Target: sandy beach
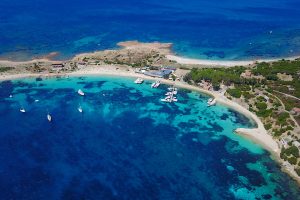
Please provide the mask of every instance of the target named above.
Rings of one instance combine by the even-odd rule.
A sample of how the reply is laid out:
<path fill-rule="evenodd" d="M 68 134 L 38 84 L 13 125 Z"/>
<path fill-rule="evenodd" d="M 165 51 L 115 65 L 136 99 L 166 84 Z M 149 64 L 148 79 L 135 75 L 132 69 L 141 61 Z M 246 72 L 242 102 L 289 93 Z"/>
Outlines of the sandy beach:
<path fill-rule="evenodd" d="M 237 129 L 236 132 L 240 134 L 244 135 L 248 138 L 261 145 L 272 153 L 278 155 L 279 149 L 277 144 L 267 132 L 264 127 L 260 119 L 255 115 L 240 105 L 228 99 L 219 93 L 206 90 L 190 85 L 184 82 L 178 81 L 173 81 L 164 79 L 160 79 L 162 83 L 171 85 L 175 85 L 178 87 L 200 92 L 213 96 L 217 101 L 219 103 L 227 106 L 254 120 L 258 127 L 254 129 Z M 114 66 L 106 65 L 107 66 L 95 67 L 88 67 L 74 72 L 63 74 L 26 74 L 4 75 L 0 75 L 0 80 L 7 80 L 18 79 L 28 77 L 51 77 L 67 75 L 72 76 L 113 76 L 134 77 L 138 77 L 149 80 L 157 80 L 157 78 L 154 78 L 140 74 L 135 73 L 132 69 L 120 69 Z"/>
<path fill-rule="evenodd" d="M 254 114 L 239 104 L 228 99 L 223 95 L 217 92 L 210 91 L 206 90 L 200 88 L 186 83 L 181 81 L 174 81 L 163 79 L 159 79 L 163 84 L 174 85 L 178 87 L 199 92 L 204 93 L 216 98 L 218 104 L 224 105 L 242 114 L 255 122 L 258 128 L 249 129 L 241 128 L 236 129 L 235 132 L 257 144 L 261 145 L 265 149 L 269 151 L 274 159 L 278 161 L 281 165 L 283 171 L 287 173 L 292 177 L 300 184 L 300 179 L 293 170 L 283 164 L 284 162 L 279 158 L 280 153 L 280 149 L 276 141 L 267 132 L 263 124 L 259 118 Z M 57 74 L 53 73 L 49 74 L 26 74 L 4 75 L 0 75 L 0 81 L 7 80 L 19 79 L 24 78 L 35 78 L 37 77 L 48 78 L 60 76 L 110 76 L 131 77 L 135 78 L 139 77 L 148 80 L 156 80 L 159 78 L 154 78 L 140 74 L 135 73 L 132 68 L 120 68 L 116 66 L 110 65 L 104 65 L 106 66 L 88 67 L 84 68 L 74 72 L 62 74 L 61 73 Z"/>
<path fill-rule="evenodd" d="M 171 54 L 165 56 L 170 60 L 175 61 L 180 64 L 195 65 L 199 65 L 225 67 L 241 66 L 245 66 L 252 65 L 257 62 L 272 62 L 277 61 L 281 59 L 292 60 L 299 58 L 300 57 L 289 57 L 285 58 L 267 59 L 252 60 L 248 60 L 242 61 L 244 60 L 237 61 L 215 60 L 195 59 L 190 58 L 186 58 L 178 56 Z"/>

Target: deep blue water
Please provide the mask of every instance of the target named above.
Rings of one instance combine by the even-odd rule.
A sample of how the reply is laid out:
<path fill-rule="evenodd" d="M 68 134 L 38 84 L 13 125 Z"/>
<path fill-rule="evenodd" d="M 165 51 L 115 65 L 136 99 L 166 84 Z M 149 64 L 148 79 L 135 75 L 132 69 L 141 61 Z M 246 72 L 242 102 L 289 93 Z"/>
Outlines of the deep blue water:
<path fill-rule="evenodd" d="M 217 0 L 149 0 L 129 0 L 125 1 L 117 0 L 108 0 L 104 1 L 94 0 L 50 0 L 0 0 L 0 57 L 18 60 L 26 60 L 52 52 L 57 51 L 61 53 L 59 59 L 68 58 L 80 52 L 87 52 L 110 48 L 116 48 L 116 42 L 128 40 L 174 42 L 174 51 L 181 55 L 196 58 L 234 60 L 239 59 L 253 59 L 300 55 L 300 0 L 254 0 L 248 1 L 226 0 L 221 1 Z"/>
<path fill-rule="evenodd" d="M 75 77 L 68 79 L 32 79 L 0 82 L 0 199 L 75 199 L 161 199 L 165 200 L 222 199 L 288 199 L 295 200 L 300 199 L 300 189 L 292 179 L 280 171 L 279 167 L 261 147 L 233 133 L 236 127 L 254 127 L 253 122 L 236 112 L 221 105 L 207 108 L 206 103 L 208 96 L 194 92 L 180 89 L 178 95 L 179 103 L 167 104 L 160 101 L 169 86 L 163 86 L 157 89 L 150 89 L 151 82 L 136 86 L 130 78 L 93 77 Z M 76 92 L 80 87 L 86 92 L 86 97 L 80 97 Z M 52 114 L 53 120 L 50 124 L 46 118 L 48 112 Z M 80 103 L 84 111 L 80 113 L 76 110 Z M 20 107 L 24 107 L 27 113 L 19 113 Z M 14 98 L 8 98 L 11 93 Z"/>

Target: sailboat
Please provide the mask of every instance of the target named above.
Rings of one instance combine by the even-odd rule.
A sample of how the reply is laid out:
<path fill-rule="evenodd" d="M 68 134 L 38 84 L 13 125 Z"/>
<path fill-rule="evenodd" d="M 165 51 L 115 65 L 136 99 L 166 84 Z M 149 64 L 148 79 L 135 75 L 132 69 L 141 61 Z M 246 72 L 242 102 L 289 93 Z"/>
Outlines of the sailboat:
<path fill-rule="evenodd" d="M 47 119 L 50 123 L 52 120 L 52 118 L 50 114 L 48 112 L 47 117 Z"/>
<path fill-rule="evenodd" d="M 79 105 L 78 110 L 81 114 L 83 111 L 82 107 Z"/>
<path fill-rule="evenodd" d="M 84 96 L 86 94 L 80 89 L 79 88 L 78 93 L 79 95 Z"/>

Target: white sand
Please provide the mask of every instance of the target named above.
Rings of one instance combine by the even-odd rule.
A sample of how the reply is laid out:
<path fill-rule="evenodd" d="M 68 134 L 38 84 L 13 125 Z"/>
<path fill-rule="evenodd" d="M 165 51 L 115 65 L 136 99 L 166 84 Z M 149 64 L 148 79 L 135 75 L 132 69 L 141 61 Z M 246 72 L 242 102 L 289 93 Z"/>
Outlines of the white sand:
<path fill-rule="evenodd" d="M 196 59 L 186 58 L 174 55 L 166 55 L 166 58 L 170 60 L 175 61 L 180 64 L 198 65 L 215 66 L 231 67 L 236 66 L 243 66 L 252 65 L 256 62 L 272 62 L 280 60 L 282 58 L 270 59 L 252 60 L 231 61 L 221 60 L 214 60 Z M 285 58 L 283 59 L 290 60 L 294 60 L 298 58 L 299 57 L 291 57 L 289 58 Z"/>

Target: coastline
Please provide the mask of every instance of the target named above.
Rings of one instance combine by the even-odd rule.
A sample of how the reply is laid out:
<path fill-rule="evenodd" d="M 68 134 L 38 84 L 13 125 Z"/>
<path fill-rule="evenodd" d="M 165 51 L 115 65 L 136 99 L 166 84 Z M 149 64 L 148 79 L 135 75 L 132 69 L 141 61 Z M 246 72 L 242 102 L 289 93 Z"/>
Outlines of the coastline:
<path fill-rule="evenodd" d="M 147 42 L 145 43 L 134 40 L 129 41 L 123 41 L 116 44 L 121 49 L 110 49 L 98 51 L 91 52 L 81 53 L 75 55 L 71 58 L 67 60 L 52 60 L 53 56 L 52 55 L 53 53 L 57 54 L 60 52 L 52 52 L 44 56 L 39 58 L 35 58 L 31 60 L 25 61 L 1 60 L 0 58 L 0 64 L 7 65 L 11 65 L 13 66 L 25 64 L 30 64 L 38 62 L 44 62 L 53 63 L 60 62 L 75 61 L 82 58 L 86 56 L 95 56 L 102 52 L 112 52 L 121 50 L 134 51 L 156 51 L 160 54 L 165 56 L 166 60 L 176 63 L 180 65 L 191 65 L 211 67 L 224 67 L 245 66 L 249 66 L 253 65 L 258 62 L 274 62 L 283 59 L 288 60 L 292 60 L 299 59 L 300 55 L 298 56 L 282 57 L 272 58 L 245 60 L 214 60 L 204 59 L 190 58 L 182 56 L 178 56 L 172 49 L 173 43 L 163 43 L 155 41 L 153 42 Z"/>
<path fill-rule="evenodd" d="M 272 62 L 277 61 L 282 59 L 289 60 L 294 60 L 300 57 L 298 56 L 288 57 L 269 59 L 247 60 L 211 60 L 201 59 L 187 58 L 179 56 L 177 56 L 173 54 L 168 54 L 170 55 L 166 55 L 166 58 L 170 60 L 174 61 L 180 64 L 193 65 L 200 65 L 211 66 L 226 67 L 243 66 L 247 66 L 255 64 L 257 62 Z"/>
<path fill-rule="evenodd" d="M 174 85 L 178 87 L 207 94 L 217 99 L 217 103 L 221 104 L 233 109 L 238 112 L 253 120 L 257 124 L 257 128 L 251 129 L 237 129 L 236 132 L 242 135 L 246 136 L 250 139 L 259 144 L 273 154 L 279 155 L 279 149 L 277 144 L 275 140 L 268 134 L 259 118 L 248 110 L 240 105 L 228 99 L 219 93 L 202 89 L 184 82 L 178 81 L 174 81 L 163 79 L 159 79 L 162 83 L 170 85 Z M 62 74 L 29 74 L 0 75 L 0 81 L 17 79 L 26 78 L 35 78 L 40 77 L 49 78 L 59 76 L 109 76 L 130 77 L 137 78 L 139 77 L 148 80 L 157 80 L 157 78 L 153 78 L 142 74 L 138 74 L 133 71 L 124 71 L 113 69 L 108 69 L 113 66 L 103 66 L 103 68 L 93 67 L 87 68 L 73 72 Z"/>
<path fill-rule="evenodd" d="M 256 115 L 237 103 L 228 99 L 219 93 L 206 90 L 188 84 L 180 81 L 173 81 L 162 79 L 160 79 L 163 84 L 175 85 L 178 87 L 207 94 L 216 98 L 217 103 L 224 105 L 242 114 L 252 120 L 257 124 L 257 128 L 249 129 L 240 128 L 234 131 L 238 134 L 258 144 L 271 153 L 272 157 L 281 164 L 282 171 L 286 172 L 300 184 L 300 177 L 296 175 L 294 171 L 285 166 L 282 159 L 280 157 L 280 150 L 276 141 L 272 136 L 268 134 L 262 122 Z M 38 78 L 36 77 L 48 78 L 60 76 L 108 76 L 131 77 L 137 78 L 138 77 L 149 80 L 156 80 L 158 79 L 135 73 L 132 67 L 120 67 L 120 70 L 117 64 L 100 64 L 102 65 L 87 66 L 76 71 L 63 73 L 31 73 L 18 71 L 20 72 L 16 74 L 0 74 L 0 81 L 7 80 L 27 78 Z M 225 61 L 223 60 L 219 61 L 195 59 L 192 59 L 175 56 L 170 50 L 170 44 L 150 43 L 139 43 L 135 41 L 128 41 L 120 45 L 123 49 L 127 49 L 131 50 L 134 49 L 138 51 L 147 49 L 147 51 L 152 51 L 153 49 L 159 52 L 164 52 L 163 55 L 170 60 L 175 59 L 176 64 L 189 65 L 199 67 L 205 66 L 206 67 L 230 67 L 243 65 L 246 66 L 252 65 L 258 62 L 272 62 L 278 59 L 270 59 L 254 61 Z M 31 64 L 39 62 L 55 63 L 68 62 L 74 62 L 79 61 L 86 56 L 95 55 L 100 52 L 95 52 L 93 53 L 79 54 L 70 60 L 66 61 L 59 61 L 49 60 L 49 58 L 36 59 L 29 61 L 22 61 L 18 62 L 6 60 L 0 60 L 0 65 L 9 66 L 13 66 L 16 68 L 22 68 L 22 65 Z M 292 60 L 299 58 L 299 57 L 284 58 Z M 110 54 L 110 50 L 108 50 Z"/>

